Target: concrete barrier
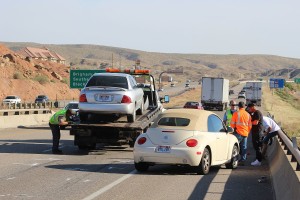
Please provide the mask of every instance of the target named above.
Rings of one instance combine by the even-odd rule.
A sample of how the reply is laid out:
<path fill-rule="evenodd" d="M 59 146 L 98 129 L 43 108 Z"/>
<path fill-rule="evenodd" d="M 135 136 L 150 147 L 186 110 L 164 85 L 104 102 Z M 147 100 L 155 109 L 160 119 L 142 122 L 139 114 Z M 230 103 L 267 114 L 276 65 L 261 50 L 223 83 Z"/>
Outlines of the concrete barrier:
<path fill-rule="evenodd" d="M 274 189 L 276 199 L 280 200 L 284 200 L 299 199 L 300 197 L 300 173 L 298 163 L 293 157 L 290 153 L 286 146 L 281 140 L 279 136 L 276 136 L 272 145 L 269 146 L 267 154 L 270 168 L 272 182 Z"/>
<path fill-rule="evenodd" d="M 48 112 L 50 113 L 40 114 L 35 114 L 19 115 L 1 116 L 0 117 L 0 128 L 12 128 L 22 126 L 28 126 L 41 125 L 48 124 L 49 122 L 50 117 L 52 116 L 52 112 Z"/>

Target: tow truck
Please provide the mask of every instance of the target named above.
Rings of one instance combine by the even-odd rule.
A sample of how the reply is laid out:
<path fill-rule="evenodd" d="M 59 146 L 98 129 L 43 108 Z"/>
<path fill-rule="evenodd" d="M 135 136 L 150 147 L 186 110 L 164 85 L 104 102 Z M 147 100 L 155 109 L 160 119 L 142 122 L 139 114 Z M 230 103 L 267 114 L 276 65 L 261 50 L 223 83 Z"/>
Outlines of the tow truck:
<path fill-rule="evenodd" d="M 127 69 L 123 70 L 107 68 L 105 73 L 128 73 L 132 75 L 137 81 L 144 92 L 144 100 L 148 99 L 149 105 L 147 109 L 143 115 L 138 115 L 136 121 L 128 123 L 125 115 L 111 121 L 101 121 L 96 123 L 92 122 L 82 122 L 78 121 L 71 124 L 70 135 L 74 135 L 74 145 L 78 146 L 79 149 L 95 149 L 97 143 L 102 143 L 112 145 L 117 145 L 128 144 L 132 148 L 136 139 L 139 135 L 147 130 L 151 126 L 151 122 L 164 110 L 162 103 L 168 103 L 169 99 L 169 95 L 166 95 L 162 98 L 160 98 L 157 91 L 154 77 L 150 74 L 150 70 L 129 70 Z"/>

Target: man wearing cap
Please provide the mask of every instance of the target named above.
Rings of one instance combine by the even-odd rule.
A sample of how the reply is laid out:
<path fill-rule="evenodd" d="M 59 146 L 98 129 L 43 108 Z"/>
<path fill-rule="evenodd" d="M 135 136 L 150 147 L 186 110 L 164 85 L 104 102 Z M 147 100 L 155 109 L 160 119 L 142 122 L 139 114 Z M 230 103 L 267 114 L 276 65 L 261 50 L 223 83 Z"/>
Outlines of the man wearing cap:
<path fill-rule="evenodd" d="M 240 146 L 240 153 L 241 157 L 240 162 L 241 165 L 244 165 L 245 160 L 246 162 L 247 155 L 246 150 L 247 152 L 247 138 L 250 132 L 252 125 L 251 121 L 251 117 L 249 113 L 245 110 L 245 103 L 241 101 L 241 102 L 238 103 L 239 110 L 234 113 L 233 114 L 231 121 L 231 127 L 235 129 L 234 134 L 237 138 L 239 142 Z"/>
<path fill-rule="evenodd" d="M 233 113 L 236 112 L 236 102 L 233 100 L 231 100 L 230 103 L 230 108 L 226 110 L 226 112 L 224 113 L 223 122 L 227 125 L 225 126 L 230 126 L 231 121 Z"/>
<path fill-rule="evenodd" d="M 249 103 L 248 106 L 248 110 L 251 115 L 252 129 L 251 128 L 252 138 L 252 143 L 254 148 L 256 152 L 256 160 L 251 163 L 252 166 L 260 166 L 261 164 L 262 159 L 261 146 L 260 139 L 263 135 L 263 117 L 262 113 L 258 110 L 256 108 L 254 103 Z"/>

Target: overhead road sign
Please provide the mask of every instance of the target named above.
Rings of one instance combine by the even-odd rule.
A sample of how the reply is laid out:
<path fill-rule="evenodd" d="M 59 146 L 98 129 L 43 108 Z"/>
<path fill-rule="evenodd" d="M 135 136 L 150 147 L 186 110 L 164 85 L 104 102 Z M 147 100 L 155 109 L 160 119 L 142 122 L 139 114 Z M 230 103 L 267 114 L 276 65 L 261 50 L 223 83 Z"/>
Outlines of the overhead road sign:
<path fill-rule="evenodd" d="M 283 88 L 284 86 L 285 79 L 271 78 L 269 81 L 269 87 L 272 88 Z"/>

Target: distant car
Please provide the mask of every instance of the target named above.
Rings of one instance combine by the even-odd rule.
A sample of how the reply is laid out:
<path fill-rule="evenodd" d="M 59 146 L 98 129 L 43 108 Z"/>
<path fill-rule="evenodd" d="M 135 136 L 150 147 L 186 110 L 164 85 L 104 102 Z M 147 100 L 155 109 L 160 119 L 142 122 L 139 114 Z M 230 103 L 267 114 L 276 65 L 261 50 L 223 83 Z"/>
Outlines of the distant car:
<path fill-rule="evenodd" d="M 238 98 L 242 98 L 246 99 L 246 94 L 244 92 L 240 92 L 238 95 Z"/>
<path fill-rule="evenodd" d="M 8 103 L 13 104 L 21 103 L 21 98 L 19 96 L 13 95 L 8 95 L 10 96 L 6 96 L 6 97 L 3 101 L 4 104 L 10 104 Z"/>
<path fill-rule="evenodd" d="M 190 85 L 191 84 L 187 83 L 185 85 L 186 88 L 190 87 Z"/>
<path fill-rule="evenodd" d="M 136 114 L 142 115 L 144 111 L 144 99 L 143 95 L 144 93 L 142 88 L 138 87 L 136 80 L 130 74 L 120 73 L 95 73 L 88 81 L 84 88 L 80 91 L 79 108 L 80 121 L 87 121 L 90 115 L 127 115 L 127 122 L 134 122 L 136 119 Z"/>
<path fill-rule="evenodd" d="M 171 87 L 175 87 L 175 84 L 173 83 L 171 83 Z"/>
<path fill-rule="evenodd" d="M 226 168 L 235 169 L 238 165 L 239 143 L 236 137 L 232 134 L 234 130 L 230 127 L 227 127 L 217 115 L 209 111 L 193 109 L 169 109 L 160 114 L 154 121 L 151 127 L 148 129 L 146 133 L 142 133 L 137 139 L 135 143 L 133 152 L 134 156 L 134 162 L 136 170 L 142 172 L 147 171 L 150 166 L 162 164 L 179 165 L 185 165 L 195 167 L 195 168 L 199 174 L 208 174 L 211 166 L 217 166 L 225 164 Z"/>
<path fill-rule="evenodd" d="M 49 100 L 48 96 L 44 95 L 38 95 L 35 100 L 35 103 L 45 103 L 49 102 Z"/>
<path fill-rule="evenodd" d="M 234 94 L 234 90 L 229 90 L 229 95 Z"/>
<path fill-rule="evenodd" d="M 201 102 L 194 102 L 188 101 L 190 102 L 186 102 L 183 108 L 187 108 L 198 109 L 203 110 L 203 108 Z"/>

